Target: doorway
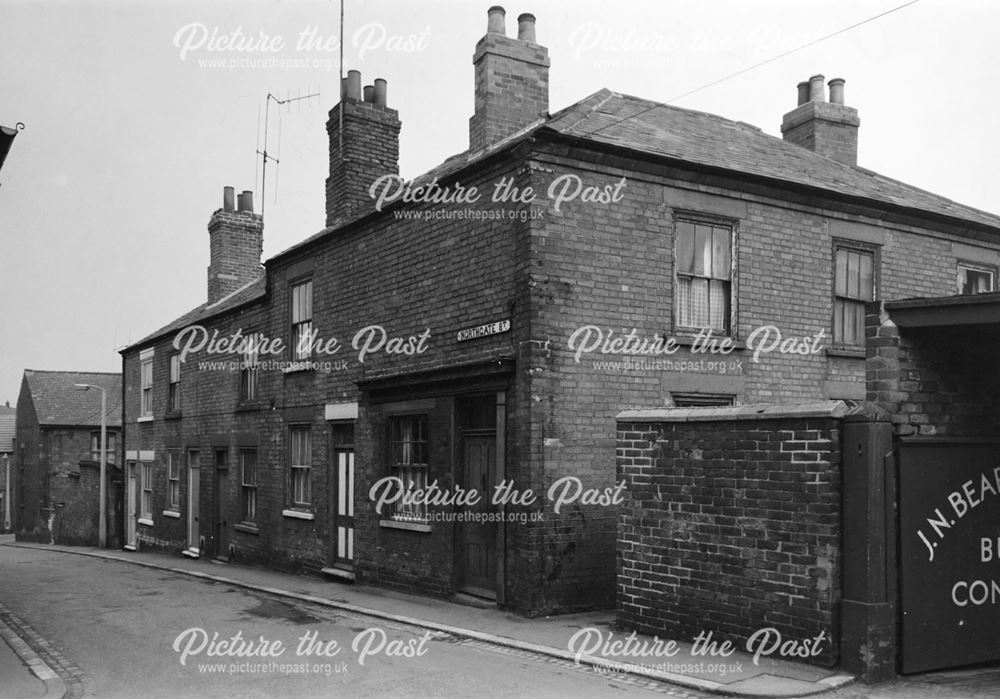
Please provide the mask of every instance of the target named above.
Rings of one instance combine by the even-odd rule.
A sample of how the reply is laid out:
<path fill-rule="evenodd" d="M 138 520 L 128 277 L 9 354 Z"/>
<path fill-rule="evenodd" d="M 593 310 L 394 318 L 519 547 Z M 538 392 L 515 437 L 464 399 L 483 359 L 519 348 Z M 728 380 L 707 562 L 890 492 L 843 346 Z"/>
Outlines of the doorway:
<path fill-rule="evenodd" d="M 228 561 L 229 544 L 228 518 L 229 478 L 228 450 L 223 449 L 215 450 L 215 469 L 213 521 L 214 519 L 214 539 L 213 554 L 214 558 L 224 561 Z"/>
<path fill-rule="evenodd" d="M 187 540 L 187 550 L 183 553 L 197 558 L 200 554 L 199 529 L 199 514 L 200 474 L 199 453 L 196 449 L 188 451 L 187 486 L 188 491 L 187 524 L 188 533 Z"/>
<path fill-rule="evenodd" d="M 124 549 L 133 551 L 137 550 L 137 489 L 138 485 L 137 464 L 135 461 L 127 461 L 126 490 L 125 541 Z"/>
<path fill-rule="evenodd" d="M 495 518 L 496 507 L 491 503 L 494 487 L 497 483 L 497 401 L 496 394 L 456 398 L 456 421 L 459 439 L 458 452 L 459 461 L 456 478 L 460 487 L 468 491 L 477 491 L 480 496 L 477 505 L 465 509 L 469 514 L 456 522 L 456 561 L 458 589 L 462 592 L 491 600 L 497 600 L 498 558 L 500 550 L 497 544 L 501 528 Z"/>
<path fill-rule="evenodd" d="M 330 519 L 330 530 L 328 535 L 330 543 L 329 566 L 349 570 L 353 568 L 354 554 L 354 499 L 355 467 L 354 422 L 344 422 L 331 424 L 331 436 L 332 444 L 330 469 L 329 510 L 333 515 Z"/>

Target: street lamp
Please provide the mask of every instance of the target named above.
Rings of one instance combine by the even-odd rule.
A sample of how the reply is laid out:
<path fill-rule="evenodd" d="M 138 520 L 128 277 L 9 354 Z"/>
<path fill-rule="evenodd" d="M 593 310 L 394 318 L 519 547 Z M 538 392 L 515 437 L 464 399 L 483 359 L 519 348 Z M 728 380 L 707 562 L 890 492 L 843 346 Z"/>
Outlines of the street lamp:
<path fill-rule="evenodd" d="M 99 390 L 101 394 L 101 427 L 100 456 L 99 519 L 99 548 L 106 548 L 106 486 L 107 438 L 106 411 L 106 392 L 104 388 L 88 384 L 74 384 L 74 388 L 81 391 L 87 391 L 92 388 Z"/>

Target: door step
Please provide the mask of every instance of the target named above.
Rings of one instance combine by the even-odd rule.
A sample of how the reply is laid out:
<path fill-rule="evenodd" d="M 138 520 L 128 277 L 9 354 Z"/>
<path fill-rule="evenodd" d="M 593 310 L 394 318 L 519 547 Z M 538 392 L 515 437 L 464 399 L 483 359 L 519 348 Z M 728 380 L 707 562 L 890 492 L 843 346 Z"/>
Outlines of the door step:
<path fill-rule="evenodd" d="M 351 582 L 355 582 L 355 575 L 353 571 L 343 569 L 334 567 L 326 567 L 321 569 L 321 572 L 326 575 L 343 580 Z"/>
<path fill-rule="evenodd" d="M 464 605 L 484 609 L 494 609 L 498 606 L 495 599 L 488 599 L 464 592 L 456 592 L 452 598 L 453 602 Z"/>

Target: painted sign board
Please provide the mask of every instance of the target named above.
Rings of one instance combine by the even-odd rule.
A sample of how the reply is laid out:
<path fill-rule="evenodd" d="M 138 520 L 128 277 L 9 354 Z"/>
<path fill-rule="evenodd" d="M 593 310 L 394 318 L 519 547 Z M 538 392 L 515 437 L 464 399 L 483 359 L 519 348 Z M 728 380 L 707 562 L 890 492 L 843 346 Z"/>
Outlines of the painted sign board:
<path fill-rule="evenodd" d="M 948 441 L 943 440 L 903 441 L 899 450 L 900 556 L 902 629 L 902 672 L 907 673 L 965 665 L 1000 659 L 1000 547 L 1000 442 L 982 440 Z"/>

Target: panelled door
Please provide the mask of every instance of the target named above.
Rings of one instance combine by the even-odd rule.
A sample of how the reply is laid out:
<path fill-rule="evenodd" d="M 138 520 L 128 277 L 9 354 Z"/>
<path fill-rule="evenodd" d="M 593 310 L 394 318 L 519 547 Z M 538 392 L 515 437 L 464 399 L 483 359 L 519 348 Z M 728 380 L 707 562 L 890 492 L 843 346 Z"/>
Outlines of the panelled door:
<path fill-rule="evenodd" d="M 330 468 L 331 481 L 329 510 L 333 515 L 330 519 L 329 541 L 331 541 L 330 564 L 344 568 L 352 566 L 354 558 L 354 502 L 355 468 L 354 432 L 353 423 L 335 423 L 331 426 L 333 447 Z"/>
<path fill-rule="evenodd" d="M 216 450 L 215 459 L 214 506 L 213 510 L 214 518 L 214 545 L 213 556 L 218 559 L 228 560 L 229 546 L 229 530 L 228 519 L 229 497 L 229 475 L 228 454 L 227 450 Z"/>
<path fill-rule="evenodd" d="M 459 555 L 460 589 L 482 597 L 496 598 L 497 523 L 486 518 L 482 521 L 474 521 L 470 518 L 459 525 Z M 486 513 L 491 509 L 490 500 L 496 475 L 496 435 L 466 436 L 463 440 L 463 487 L 470 490 L 474 489 L 483 494 L 478 505 L 468 510 Z"/>
<path fill-rule="evenodd" d="M 134 460 L 127 462 L 126 495 L 125 535 L 126 541 L 125 548 L 131 550 L 135 550 L 137 546 L 137 487 L 138 489 L 137 464 Z"/>
<path fill-rule="evenodd" d="M 200 478 L 199 452 L 191 449 L 188 453 L 187 484 L 187 496 L 188 500 L 187 515 L 188 534 L 187 539 L 188 551 L 196 555 L 200 554 L 199 530 Z"/>

